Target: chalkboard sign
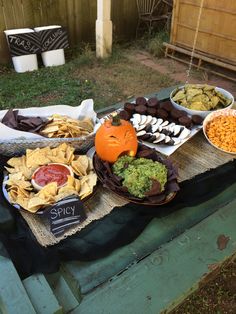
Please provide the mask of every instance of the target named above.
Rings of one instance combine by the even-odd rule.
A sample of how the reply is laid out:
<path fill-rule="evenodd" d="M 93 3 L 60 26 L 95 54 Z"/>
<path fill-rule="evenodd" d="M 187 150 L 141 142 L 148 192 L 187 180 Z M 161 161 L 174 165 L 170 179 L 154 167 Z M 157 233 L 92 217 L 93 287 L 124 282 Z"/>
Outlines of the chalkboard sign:
<path fill-rule="evenodd" d="M 60 49 L 68 48 L 69 46 L 68 38 L 66 29 L 62 27 L 58 28 L 56 28 L 43 30 L 38 32 L 41 42 L 41 46 L 42 52 L 53 50 Z"/>
<path fill-rule="evenodd" d="M 56 237 L 59 236 L 65 232 L 65 230 L 71 227 L 76 224 L 83 222 L 87 217 L 84 208 L 83 204 L 78 196 L 73 195 L 63 199 L 52 206 L 48 207 L 45 211 L 45 215 L 46 215 L 50 223 L 50 230 Z"/>
<path fill-rule="evenodd" d="M 9 45 L 10 52 L 12 57 L 17 56 L 33 54 L 36 54 L 41 52 L 41 45 L 40 38 L 38 34 L 34 32 L 29 32 L 31 33 L 13 34 L 7 36 Z"/>

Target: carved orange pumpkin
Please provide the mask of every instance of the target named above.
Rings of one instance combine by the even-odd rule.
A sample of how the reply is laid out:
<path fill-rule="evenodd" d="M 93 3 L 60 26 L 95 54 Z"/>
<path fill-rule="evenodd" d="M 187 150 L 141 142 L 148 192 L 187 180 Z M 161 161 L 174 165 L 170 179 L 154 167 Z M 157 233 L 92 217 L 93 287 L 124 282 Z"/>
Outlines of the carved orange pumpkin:
<path fill-rule="evenodd" d="M 95 136 L 95 146 L 96 152 L 101 159 L 109 162 L 113 163 L 117 160 L 119 156 L 123 154 L 127 154 L 130 156 L 135 156 L 137 151 L 138 143 L 136 134 L 135 130 L 131 124 L 127 121 L 120 119 L 117 115 L 111 119 L 104 122 L 100 127 L 97 132 Z"/>

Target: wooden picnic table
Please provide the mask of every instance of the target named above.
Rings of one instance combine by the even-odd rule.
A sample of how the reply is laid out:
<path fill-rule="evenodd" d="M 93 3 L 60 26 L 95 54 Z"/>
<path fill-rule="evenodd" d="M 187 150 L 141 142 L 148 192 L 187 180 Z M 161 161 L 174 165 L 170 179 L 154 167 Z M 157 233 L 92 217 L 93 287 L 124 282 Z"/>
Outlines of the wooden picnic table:
<path fill-rule="evenodd" d="M 222 153 L 211 146 L 205 139 L 201 131 L 177 150 L 171 157 L 179 166 L 180 178 L 185 189 L 192 179 L 196 177 L 195 192 L 195 203 L 191 203 L 191 198 L 186 206 L 168 214 L 153 218 L 136 240 L 115 250 L 107 256 L 93 261 L 85 262 L 76 261 L 72 262 L 62 262 L 59 273 L 52 275 L 34 275 L 22 281 L 26 291 L 20 286 L 21 280 L 16 273 L 6 276 L 0 284 L 0 296 L 11 309 L 10 294 L 6 293 L 1 296 L 1 287 L 5 285 L 12 285 L 12 289 L 20 303 L 25 304 L 26 313 L 32 313 L 31 304 L 34 308 L 44 305 L 48 307 L 50 302 L 49 297 L 43 295 L 40 306 L 34 294 L 38 291 L 37 281 L 47 289 L 52 289 L 53 293 L 49 294 L 51 299 L 60 300 L 59 304 L 51 301 L 54 307 L 54 311 L 62 306 L 75 310 L 71 313 L 119 313 L 123 310 L 127 313 L 158 313 L 159 309 L 167 305 L 186 290 L 192 282 L 196 281 L 199 275 L 206 271 L 205 265 L 210 253 L 214 257 L 211 262 L 222 260 L 225 256 L 231 254 L 235 249 L 233 245 L 228 248 L 226 252 L 217 252 L 217 256 L 206 239 L 215 236 L 215 226 L 220 233 L 223 226 L 228 226 L 228 231 L 236 241 L 236 234 L 231 223 L 236 214 L 234 210 L 236 186 L 235 178 L 235 161 L 232 155 Z M 181 242 L 181 248 L 192 250 L 192 258 L 199 261 L 190 272 L 190 266 L 184 265 L 192 275 L 178 282 L 177 287 L 173 288 L 172 275 L 179 281 L 178 271 L 182 274 L 180 268 L 175 265 L 179 259 L 186 263 L 177 243 Z M 4 204 L 0 204 L 0 232 L 14 230 L 14 220 L 11 213 Z M 157 96 L 160 100 L 168 98 L 173 87 L 148 96 Z M 196 232 L 205 239 L 205 244 L 200 257 L 198 245 L 199 239 L 195 237 Z M 8 270 L 14 268 L 9 259 L 3 266 Z M 71 301 L 65 301 L 59 292 L 61 288 Z M 162 276 L 158 268 L 171 273 L 166 278 Z M 118 104 L 107 109 L 103 114 L 118 108 L 122 104 Z M 207 226 L 214 226 L 212 233 L 207 232 Z M 190 230 L 186 237 L 179 238 L 186 230 Z M 163 289 L 163 295 L 159 295 L 155 289 Z M 6 255 L 4 248 L 0 249 L 0 255 Z M 211 183 L 215 189 L 211 190 Z M 228 214 L 224 216 L 224 209 Z M 30 289 L 36 292 L 29 293 Z M 198 194 L 200 200 L 196 201 Z M 143 290 L 138 286 L 143 285 Z M 200 227 L 196 230 L 196 225 Z M 193 245 L 198 250 L 194 250 Z M 18 284 L 14 286 L 16 280 Z M 207 181 L 208 185 L 204 186 Z M 192 242 L 192 246 L 188 247 Z"/>

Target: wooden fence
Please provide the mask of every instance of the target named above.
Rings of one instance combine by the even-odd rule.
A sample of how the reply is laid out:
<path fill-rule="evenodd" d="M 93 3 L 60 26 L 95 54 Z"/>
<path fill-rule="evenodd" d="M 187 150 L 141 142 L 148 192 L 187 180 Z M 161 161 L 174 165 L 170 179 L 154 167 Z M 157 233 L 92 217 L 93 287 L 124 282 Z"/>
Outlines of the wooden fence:
<path fill-rule="evenodd" d="M 208 57 L 221 60 L 236 65 L 236 1 L 234 0 L 221 1 L 217 0 L 204 0 L 201 15 L 199 22 L 199 27 L 196 45 L 196 51 L 207 54 Z M 190 49 L 192 49 L 198 21 L 198 15 L 200 10 L 201 0 L 175 0 L 175 4 L 173 12 L 173 16 L 171 34 L 171 44 Z"/>
<path fill-rule="evenodd" d="M 95 24 L 97 12 L 97 0 L 0 0 L 0 64 L 9 62 L 10 57 L 4 32 L 3 31 L 7 29 L 22 28 L 26 27 L 31 28 L 38 26 L 53 25 L 61 25 L 67 28 L 71 47 L 77 46 L 82 42 L 86 42 L 95 43 Z M 112 0 L 112 11 L 113 33 L 114 40 L 127 40 L 134 38 L 138 15 L 136 5 L 136 0 Z"/>

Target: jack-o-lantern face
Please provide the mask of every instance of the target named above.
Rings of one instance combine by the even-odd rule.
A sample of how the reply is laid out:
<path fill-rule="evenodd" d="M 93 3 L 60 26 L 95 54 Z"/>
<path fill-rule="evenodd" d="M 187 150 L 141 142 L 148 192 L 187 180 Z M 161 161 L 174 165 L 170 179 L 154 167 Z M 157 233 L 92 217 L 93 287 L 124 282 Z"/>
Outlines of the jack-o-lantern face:
<path fill-rule="evenodd" d="M 95 146 L 96 152 L 101 159 L 109 162 L 113 163 L 117 160 L 119 156 L 123 154 L 127 154 L 131 156 L 135 156 L 138 148 L 138 143 L 136 133 L 133 127 L 128 121 L 116 119 L 114 116 L 112 120 L 106 120 L 104 123 L 98 130 L 95 137 Z"/>

